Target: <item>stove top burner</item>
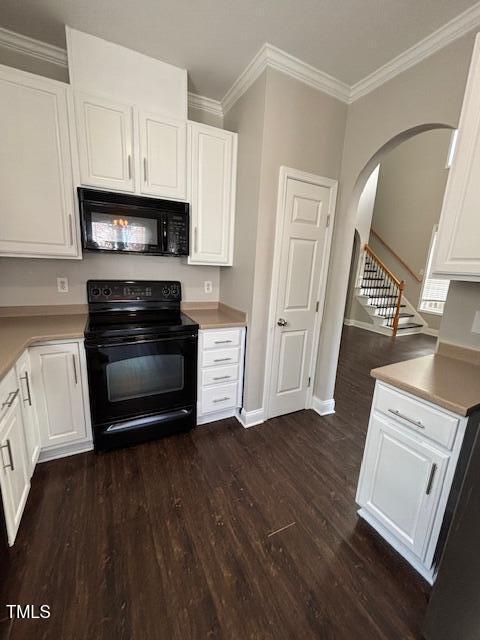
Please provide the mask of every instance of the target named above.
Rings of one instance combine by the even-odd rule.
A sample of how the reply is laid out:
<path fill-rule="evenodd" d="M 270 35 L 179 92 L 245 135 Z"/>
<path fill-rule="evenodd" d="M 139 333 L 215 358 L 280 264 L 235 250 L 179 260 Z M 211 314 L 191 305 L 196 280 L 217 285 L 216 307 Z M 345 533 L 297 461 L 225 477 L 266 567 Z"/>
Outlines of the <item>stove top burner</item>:
<path fill-rule="evenodd" d="M 198 324 L 186 315 L 180 312 L 114 312 L 108 313 L 90 314 L 85 333 L 86 340 L 98 338 L 131 336 L 136 335 L 156 335 L 176 333 L 192 330 L 198 330 Z"/>

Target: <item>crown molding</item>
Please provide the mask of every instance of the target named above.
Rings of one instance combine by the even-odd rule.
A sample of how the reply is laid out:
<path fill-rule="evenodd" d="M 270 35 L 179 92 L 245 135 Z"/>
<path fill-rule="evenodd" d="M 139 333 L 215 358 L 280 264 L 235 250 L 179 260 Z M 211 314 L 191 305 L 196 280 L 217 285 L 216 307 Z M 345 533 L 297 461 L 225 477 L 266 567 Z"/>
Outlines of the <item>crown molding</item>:
<path fill-rule="evenodd" d="M 0 27 L 0 46 L 34 57 L 43 61 L 63 67 L 67 67 L 67 55 L 65 49 L 29 37 Z"/>
<path fill-rule="evenodd" d="M 480 25 L 480 1 L 457 16 L 425 38 L 397 56 L 352 86 L 350 92 L 350 103 L 366 95 L 396 76 L 414 66 L 420 62 Z"/>
<path fill-rule="evenodd" d="M 278 70 L 314 88 L 322 91 L 344 102 L 349 102 L 350 96 L 350 87 L 345 83 L 303 61 L 268 43 L 265 43 L 226 93 L 221 102 L 224 114 L 226 113 L 268 67 Z"/>
<path fill-rule="evenodd" d="M 219 117 L 223 117 L 223 112 L 222 105 L 220 101 L 209 98 L 190 92 L 188 94 L 188 106 L 192 108 L 199 109 Z"/>

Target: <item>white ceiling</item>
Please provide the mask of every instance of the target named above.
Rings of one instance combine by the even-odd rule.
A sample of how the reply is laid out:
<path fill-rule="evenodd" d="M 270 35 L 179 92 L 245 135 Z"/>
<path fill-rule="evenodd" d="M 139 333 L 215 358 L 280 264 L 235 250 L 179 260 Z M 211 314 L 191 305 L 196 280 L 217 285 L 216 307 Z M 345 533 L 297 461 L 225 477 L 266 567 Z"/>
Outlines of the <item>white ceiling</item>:
<path fill-rule="evenodd" d="M 351 85 L 360 80 L 470 7 L 477 4 L 477 0 L 0 0 L 0 26 L 61 47 L 65 47 L 64 24 L 74 27 L 189 70 L 190 91 L 215 99 L 221 99 L 264 42 L 270 43 Z"/>

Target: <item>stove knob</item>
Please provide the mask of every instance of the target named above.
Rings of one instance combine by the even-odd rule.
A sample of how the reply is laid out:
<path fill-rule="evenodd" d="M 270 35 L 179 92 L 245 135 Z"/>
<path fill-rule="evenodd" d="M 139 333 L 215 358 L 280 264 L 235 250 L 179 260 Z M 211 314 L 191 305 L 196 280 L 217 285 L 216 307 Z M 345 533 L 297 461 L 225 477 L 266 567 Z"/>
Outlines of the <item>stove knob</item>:
<path fill-rule="evenodd" d="M 94 296 L 98 296 L 100 293 L 100 289 L 97 287 L 96 287 L 91 290 L 91 294 Z"/>
<path fill-rule="evenodd" d="M 168 296 L 170 292 L 169 288 L 168 287 L 164 287 L 162 290 L 162 292 L 164 296 Z"/>
<path fill-rule="evenodd" d="M 103 290 L 103 294 L 108 297 L 108 296 L 112 295 L 110 294 L 112 293 L 110 288 L 104 288 Z"/>

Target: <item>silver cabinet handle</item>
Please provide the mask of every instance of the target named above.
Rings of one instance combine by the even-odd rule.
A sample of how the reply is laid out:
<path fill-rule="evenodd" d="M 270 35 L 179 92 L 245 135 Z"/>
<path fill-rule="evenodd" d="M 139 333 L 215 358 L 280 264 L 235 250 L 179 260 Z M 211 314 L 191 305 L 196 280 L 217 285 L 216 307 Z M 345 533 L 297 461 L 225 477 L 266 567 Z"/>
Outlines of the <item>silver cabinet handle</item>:
<path fill-rule="evenodd" d="M 128 174 L 128 179 L 131 179 L 132 177 L 132 173 L 131 158 L 131 154 L 128 154 L 127 158 Z"/>
<path fill-rule="evenodd" d="M 395 409 L 388 409 L 389 412 L 396 416 L 401 418 L 414 425 L 420 428 L 425 429 L 425 425 L 422 424 L 420 420 L 415 420 L 404 415 L 397 410 Z"/>
<path fill-rule="evenodd" d="M 225 376 L 214 377 L 213 380 L 215 381 L 227 379 L 229 379 L 232 377 L 229 375 L 223 375 Z"/>
<path fill-rule="evenodd" d="M 76 386 L 78 383 L 77 371 L 76 366 L 76 361 L 75 356 L 76 355 L 72 354 L 72 362 L 73 366 L 74 380 Z"/>
<path fill-rule="evenodd" d="M 430 495 L 433 485 L 434 479 L 437 468 L 437 464 L 433 463 L 432 465 L 426 491 L 426 495 Z"/>
<path fill-rule="evenodd" d="M 32 406 L 31 394 L 29 380 L 28 371 L 26 371 L 24 376 L 20 376 L 20 380 L 25 380 L 27 393 L 27 398 L 23 398 L 23 402 L 28 402 L 29 406 Z"/>
<path fill-rule="evenodd" d="M 147 177 L 147 159 L 145 156 L 143 159 L 144 177 L 144 182 L 146 183 L 148 182 Z"/>
<path fill-rule="evenodd" d="M 72 215 L 69 215 L 68 219 L 69 221 L 69 230 L 70 246 L 73 246 L 74 242 L 73 237 L 73 226 Z"/>
<path fill-rule="evenodd" d="M 218 340 L 213 342 L 215 343 L 213 344 L 228 344 L 232 343 L 232 340 Z"/>
<path fill-rule="evenodd" d="M 7 464 L 3 464 L 3 468 L 6 469 L 10 468 L 13 472 L 15 470 L 12 453 L 11 448 L 10 440 L 8 439 L 7 438 L 6 444 L 0 446 L 0 449 L 8 448 L 7 449 L 9 457 L 9 463 Z"/>
<path fill-rule="evenodd" d="M 194 227 L 194 252 L 197 253 L 198 249 L 198 227 Z"/>
<path fill-rule="evenodd" d="M 226 358 L 220 358 L 214 359 L 214 362 L 222 362 L 231 361 L 232 358 L 228 357 Z"/>
<path fill-rule="evenodd" d="M 230 399 L 230 397 L 225 396 L 225 397 L 213 400 L 213 403 L 217 403 L 226 401 Z"/>
<path fill-rule="evenodd" d="M 7 407 L 10 408 L 13 404 L 19 392 L 19 389 L 15 390 L 17 391 L 13 391 L 8 394 L 7 399 L 7 400 L 2 403 L 1 408 Z"/>
<path fill-rule="evenodd" d="M 281 327 L 284 327 L 288 325 L 288 323 L 285 319 L 281 318 L 280 317 L 277 321 L 277 325 Z"/>

